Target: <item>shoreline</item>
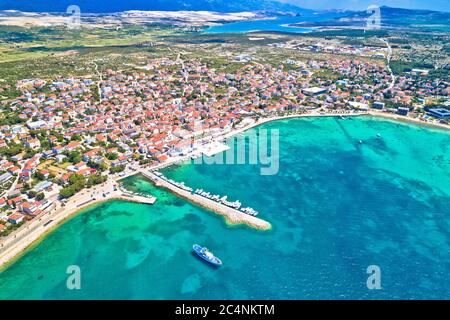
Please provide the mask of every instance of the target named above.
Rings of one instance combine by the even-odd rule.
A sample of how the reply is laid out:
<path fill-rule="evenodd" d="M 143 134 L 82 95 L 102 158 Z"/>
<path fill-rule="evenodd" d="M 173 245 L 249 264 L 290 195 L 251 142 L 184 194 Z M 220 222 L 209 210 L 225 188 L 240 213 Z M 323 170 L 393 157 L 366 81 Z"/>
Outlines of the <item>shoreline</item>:
<path fill-rule="evenodd" d="M 134 202 L 140 202 L 124 196 L 120 191 L 112 191 L 106 197 L 100 198 L 85 202 L 78 206 L 73 206 L 68 209 L 64 207 L 55 208 L 56 212 L 49 212 L 36 221 L 31 221 L 27 228 L 16 230 L 19 232 L 30 230 L 28 234 L 24 235 L 22 241 L 12 244 L 10 248 L 0 252 L 0 273 L 22 256 L 30 249 L 41 241 L 50 233 L 62 224 L 81 213 L 88 208 L 107 202 L 116 200 Z M 374 111 L 371 110 L 366 112 L 350 113 L 315 113 L 295 114 L 262 118 L 241 128 L 232 130 L 214 139 L 214 140 L 221 141 L 263 124 L 275 121 L 297 118 L 308 117 L 371 116 L 391 120 L 395 122 L 407 123 L 417 125 L 422 125 L 428 128 L 437 128 L 449 131 L 450 127 L 446 125 L 438 123 L 431 123 L 405 116 Z M 180 164 L 192 157 L 192 153 L 183 157 L 175 158 L 171 161 L 147 169 L 159 170 L 170 166 Z M 206 209 L 214 212 L 224 218 L 227 225 L 236 225 L 242 223 L 242 221 L 234 220 L 207 207 L 201 206 Z M 107 181 L 106 184 L 116 183 L 124 178 L 142 173 L 138 169 L 122 177 Z M 74 195 L 70 200 L 75 203 L 86 192 L 98 190 L 97 188 L 85 190 L 82 194 Z M 250 226 L 256 229 L 261 229 L 255 226 Z M 172 190 L 167 191 L 174 193 Z M 3 245 L 7 240 L 2 242 Z M 12 239 L 16 239 L 17 235 L 16 236 Z M 30 228 L 34 227 L 31 231 Z"/>
<path fill-rule="evenodd" d="M 113 198 L 109 199 L 103 199 L 92 202 L 79 207 L 74 211 L 70 210 L 64 217 L 57 221 L 53 220 L 51 224 L 48 225 L 48 229 L 46 229 L 35 238 L 28 241 L 24 241 L 25 243 L 17 248 L 12 248 L 7 251 L 3 253 L 0 259 L 0 273 L 7 269 L 11 265 L 19 259 L 26 253 L 46 238 L 50 234 L 63 224 L 83 213 L 83 211 L 101 204 L 104 203 L 116 200 Z M 10 251 L 15 251 L 14 253 L 10 253 Z"/>
<path fill-rule="evenodd" d="M 441 129 L 449 131 L 450 130 L 450 126 L 445 124 L 428 122 L 415 118 L 413 118 L 396 114 L 393 114 L 385 112 L 373 111 L 372 110 L 368 112 L 368 115 L 385 119 L 389 119 L 393 121 L 412 124 L 426 127 L 428 128 Z"/>
<path fill-rule="evenodd" d="M 115 180 L 111 180 L 90 190 L 86 190 L 81 195 L 89 196 L 95 193 L 99 188 L 102 190 L 112 190 L 104 197 L 89 198 L 87 201 L 76 195 L 71 198 L 71 203 L 55 208 L 41 216 L 39 220 L 31 221 L 29 225 L 25 225 L 16 231 L 22 233 L 18 236 L 20 240 L 16 243 L 17 235 L 13 238 L 3 239 L 0 256 L 0 273 L 8 266 L 19 258 L 31 248 L 44 239 L 47 235 L 72 218 L 92 207 L 114 200 L 130 202 L 151 204 L 155 202 L 156 198 L 152 197 L 146 202 L 138 197 L 135 198 L 128 196 L 119 190 L 114 191 L 113 185 L 117 183 Z M 10 247 L 3 249 L 3 244 Z"/>

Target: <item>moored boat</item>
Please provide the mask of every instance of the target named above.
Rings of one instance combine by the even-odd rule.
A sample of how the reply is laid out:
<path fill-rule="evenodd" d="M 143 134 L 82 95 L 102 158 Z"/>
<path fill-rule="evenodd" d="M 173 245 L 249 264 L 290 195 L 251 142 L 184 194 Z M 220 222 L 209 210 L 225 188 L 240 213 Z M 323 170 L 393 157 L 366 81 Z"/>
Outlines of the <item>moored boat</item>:
<path fill-rule="evenodd" d="M 222 265 L 222 261 L 213 254 L 205 247 L 203 247 L 197 244 L 194 244 L 193 247 L 193 251 L 200 257 L 206 261 L 214 265 Z"/>

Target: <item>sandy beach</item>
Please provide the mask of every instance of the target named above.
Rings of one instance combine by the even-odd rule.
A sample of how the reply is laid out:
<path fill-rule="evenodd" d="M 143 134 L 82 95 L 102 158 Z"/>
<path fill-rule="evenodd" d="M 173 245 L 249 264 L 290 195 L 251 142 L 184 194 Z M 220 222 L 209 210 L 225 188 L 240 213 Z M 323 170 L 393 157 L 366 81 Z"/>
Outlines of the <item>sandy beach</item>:
<path fill-rule="evenodd" d="M 421 125 L 429 127 L 431 127 L 449 130 L 450 126 L 441 123 L 435 122 L 428 122 L 418 119 L 391 113 L 375 111 L 372 110 L 368 112 L 368 114 L 373 116 L 380 117 L 397 121 L 404 122 Z"/>

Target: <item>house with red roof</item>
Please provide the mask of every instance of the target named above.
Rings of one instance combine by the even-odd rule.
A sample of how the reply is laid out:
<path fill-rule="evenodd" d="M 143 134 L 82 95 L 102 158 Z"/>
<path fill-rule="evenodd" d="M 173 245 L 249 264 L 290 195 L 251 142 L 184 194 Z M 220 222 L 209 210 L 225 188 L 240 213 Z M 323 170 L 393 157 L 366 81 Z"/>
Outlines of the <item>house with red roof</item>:
<path fill-rule="evenodd" d="M 68 143 L 65 147 L 66 150 L 68 151 L 72 151 L 78 148 L 81 148 L 82 146 L 80 142 L 78 141 L 72 141 Z"/>
<path fill-rule="evenodd" d="M 40 172 L 44 177 L 46 180 L 49 176 L 50 172 L 48 170 L 42 169 L 44 170 L 40 170 Z"/>
<path fill-rule="evenodd" d="M 86 168 L 86 163 L 81 161 L 81 162 L 78 163 L 74 165 L 74 170 L 77 171 L 81 170 Z"/>
<path fill-rule="evenodd" d="M 101 149 L 99 148 L 95 148 L 84 153 L 83 156 L 83 161 L 88 162 L 90 161 L 97 162 L 100 160 L 101 160 Z"/>
<path fill-rule="evenodd" d="M 25 213 L 31 215 L 36 215 L 36 212 L 41 204 L 41 203 L 37 201 L 32 203 L 28 202 L 22 202 L 22 203 L 18 205 L 19 210 L 20 210 Z"/>
<path fill-rule="evenodd" d="M 63 183 L 63 184 L 67 184 L 69 182 L 70 176 L 74 173 L 70 172 L 68 173 L 67 173 L 61 176 L 61 178 L 60 178 Z"/>
<path fill-rule="evenodd" d="M 35 138 L 34 139 L 30 139 L 25 142 L 25 146 L 28 148 L 30 148 L 34 150 L 35 149 L 39 148 L 40 146 L 41 145 L 39 140 Z"/>
<path fill-rule="evenodd" d="M 52 149 L 55 154 L 60 154 L 64 152 L 65 148 L 63 146 L 57 145 L 58 146 L 54 146 Z"/>
<path fill-rule="evenodd" d="M 128 158 L 126 156 L 122 155 L 123 156 L 119 156 L 116 160 L 112 161 L 111 160 L 111 165 L 114 166 L 119 166 L 126 165 L 128 161 Z"/>
<path fill-rule="evenodd" d="M 12 162 L 8 162 L 2 165 L 2 170 L 8 170 L 10 168 L 14 167 L 14 163 Z"/>
<path fill-rule="evenodd" d="M 19 173 L 19 179 L 22 181 L 27 182 L 31 180 L 31 176 L 30 172 L 23 172 Z"/>
<path fill-rule="evenodd" d="M 11 174 L 15 174 L 19 172 L 20 170 L 20 168 L 16 166 L 14 166 L 8 169 L 8 170 Z"/>
<path fill-rule="evenodd" d="M 13 213 L 8 217 L 8 221 L 13 224 L 17 224 L 16 225 L 22 222 L 24 222 L 23 221 L 25 217 L 23 214 L 17 213 Z"/>
<path fill-rule="evenodd" d="M 17 207 L 17 205 L 21 203 L 23 200 L 24 199 L 20 196 L 18 196 L 14 198 L 7 201 L 9 206 L 13 207 Z"/>
<path fill-rule="evenodd" d="M 164 154 L 156 156 L 157 160 L 161 163 L 166 161 L 168 160 L 168 156 Z"/>
<path fill-rule="evenodd" d="M 22 171 L 25 172 L 33 174 L 36 170 L 36 167 L 34 163 L 26 163 Z"/>
<path fill-rule="evenodd" d="M 95 137 L 97 141 L 102 142 L 106 142 L 107 139 L 105 135 L 101 134 L 96 134 Z"/>
<path fill-rule="evenodd" d="M 88 176 L 95 173 L 96 171 L 95 169 L 86 167 L 86 168 L 80 170 L 76 172 L 76 174 L 86 176 Z"/>

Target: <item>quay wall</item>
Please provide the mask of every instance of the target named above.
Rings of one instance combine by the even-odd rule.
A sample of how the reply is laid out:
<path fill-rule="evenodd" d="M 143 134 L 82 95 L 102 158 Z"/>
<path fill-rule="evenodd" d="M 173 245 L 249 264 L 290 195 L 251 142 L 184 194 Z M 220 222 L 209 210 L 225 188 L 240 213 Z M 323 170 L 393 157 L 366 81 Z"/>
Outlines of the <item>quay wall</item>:
<path fill-rule="evenodd" d="M 146 170 L 142 170 L 141 173 L 146 177 L 154 182 L 157 186 L 162 187 L 194 203 L 225 217 L 226 221 L 231 224 L 245 224 L 251 227 L 262 230 L 267 230 L 271 229 L 271 224 L 267 221 L 226 206 L 222 204 L 179 188 L 154 174 Z"/>

